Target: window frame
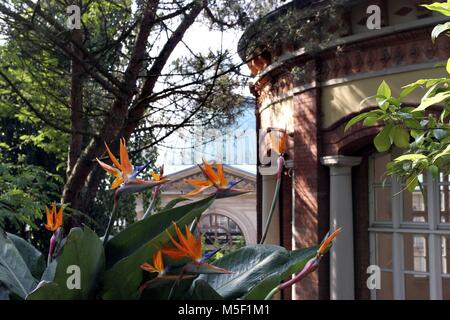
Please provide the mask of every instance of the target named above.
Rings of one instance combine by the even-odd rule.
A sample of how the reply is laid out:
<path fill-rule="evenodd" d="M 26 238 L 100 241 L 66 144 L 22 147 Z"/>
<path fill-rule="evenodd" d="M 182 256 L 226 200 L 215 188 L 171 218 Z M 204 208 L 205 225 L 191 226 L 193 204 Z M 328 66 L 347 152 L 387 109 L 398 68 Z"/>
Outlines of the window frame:
<path fill-rule="evenodd" d="M 403 217 L 404 201 L 401 181 L 397 178 L 391 176 L 390 183 L 392 199 L 391 204 L 391 221 L 375 221 L 375 187 L 380 184 L 374 182 L 374 164 L 376 157 L 381 155 L 377 154 L 369 157 L 369 231 L 370 264 L 375 266 L 377 257 L 376 244 L 376 233 L 387 233 L 392 235 L 392 269 L 386 269 L 382 268 L 381 271 L 392 272 L 393 299 L 398 300 L 403 300 L 406 296 L 406 290 L 405 275 L 409 274 L 429 276 L 429 299 L 433 300 L 442 299 L 443 295 L 442 283 L 444 278 L 450 278 L 450 274 L 442 274 L 442 259 L 441 236 L 450 236 L 450 223 L 441 223 L 440 200 L 440 186 L 443 184 L 437 179 L 433 178 L 431 174 L 427 172 L 427 189 L 425 211 L 426 209 L 427 222 L 404 222 Z M 403 235 L 405 234 L 422 235 L 426 237 L 428 260 L 427 272 L 422 272 L 405 270 L 404 262 L 404 244 Z M 376 300 L 377 290 L 373 288 L 370 292 L 371 299 Z M 394 153 L 391 158 L 396 155 Z"/>

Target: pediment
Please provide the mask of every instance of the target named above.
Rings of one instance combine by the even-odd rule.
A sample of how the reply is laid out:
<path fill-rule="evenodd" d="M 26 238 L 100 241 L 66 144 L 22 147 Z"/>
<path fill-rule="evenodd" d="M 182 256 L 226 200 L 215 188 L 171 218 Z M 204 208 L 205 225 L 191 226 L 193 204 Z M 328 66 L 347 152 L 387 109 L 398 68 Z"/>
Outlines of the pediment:
<path fill-rule="evenodd" d="M 166 177 L 171 181 L 164 185 L 164 193 L 177 194 L 185 194 L 193 190 L 193 187 L 185 183 L 184 179 L 199 179 L 204 180 L 206 179 L 198 166 L 194 166 L 187 169 L 177 172 L 171 174 Z M 225 176 L 228 181 L 242 180 L 237 187 L 241 189 L 254 190 L 256 193 L 256 175 L 239 169 L 228 165 L 223 165 Z M 207 190 L 206 193 L 212 192 L 211 190 Z"/>

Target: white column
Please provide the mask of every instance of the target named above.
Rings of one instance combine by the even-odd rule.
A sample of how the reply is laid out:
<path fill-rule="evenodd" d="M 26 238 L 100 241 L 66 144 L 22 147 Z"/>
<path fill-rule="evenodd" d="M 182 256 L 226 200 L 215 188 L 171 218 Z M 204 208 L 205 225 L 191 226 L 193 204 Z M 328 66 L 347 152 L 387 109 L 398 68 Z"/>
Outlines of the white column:
<path fill-rule="evenodd" d="M 351 168 L 360 164 L 361 158 L 338 155 L 336 156 L 328 156 L 321 158 L 322 164 L 330 168 L 330 229 L 334 230 L 338 227 L 342 227 L 342 233 L 334 243 L 330 251 L 330 298 L 333 300 L 339 300 L 344 299 L 349 300 L 354 299 L 354 292 L 355 288 L 354 281 L 354 261 L 353 214 L 352 191 L 352 181 Z"/>

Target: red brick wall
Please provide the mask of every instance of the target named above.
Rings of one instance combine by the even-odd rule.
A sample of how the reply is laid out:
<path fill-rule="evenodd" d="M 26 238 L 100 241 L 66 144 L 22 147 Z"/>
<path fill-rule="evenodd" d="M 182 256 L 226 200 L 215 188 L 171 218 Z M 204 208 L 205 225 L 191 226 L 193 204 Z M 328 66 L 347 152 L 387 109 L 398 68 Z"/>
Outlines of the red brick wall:
<path fill-rule="evenodd" d="M 293 239 L 296 248 L 307 247 L 318 244 L 319 202 L 319 171 L 321 167 L 319 156 L 319 103 L 320 91 L 317 89 L 312 89 L 294 96 L 294 125 L 295 129 L 294 136 L 294 203 L 295 207 L 294 220 L 295 232 Z M 306 278 L 295 288 L 297 298 L 302 299 L 319 299 L 319 279 L 317 273 L 313 273 Z"/>

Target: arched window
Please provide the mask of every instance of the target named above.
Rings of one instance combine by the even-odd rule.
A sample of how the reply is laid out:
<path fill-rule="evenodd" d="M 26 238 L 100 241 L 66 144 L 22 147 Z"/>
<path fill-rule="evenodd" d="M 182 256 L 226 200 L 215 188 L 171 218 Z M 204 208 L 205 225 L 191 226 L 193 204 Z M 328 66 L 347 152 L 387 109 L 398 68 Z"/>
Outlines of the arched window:
<path fill-rule="evenodd" d="M 418 186 L 413 192 L 405 191 L 405 183 L 396 178 L 384 176 L 386 164 L 392 159 L 391 154 L 377 154 L 372 158 L 370 168 L 370 228 L 371 264 L 381 267 L 381 290 L 372 290 L 372 298 L 377 299 L 450 299 L 450 262 L 449 255 L 450 233 L 449 214 L 450 208 L 449 199 L 450 187 L 449 176 L 442 174 L 437 178 L 428 173 L 424 173 L 419 178 L 425 192 L 423 194 Z"/>
<path fill-rule="evenodd" d="M 203 216 L 200 220 L 199 225 L 200 231 L 204 234 L 206 250 L 213 249 L 226 244 L 229 244 L 230 247 L 240 247 L 245 245 L 245 239 L 242 231 L 235 221 L 228 217 L 224 215 L 220 214 L 211 213 Z"/>

